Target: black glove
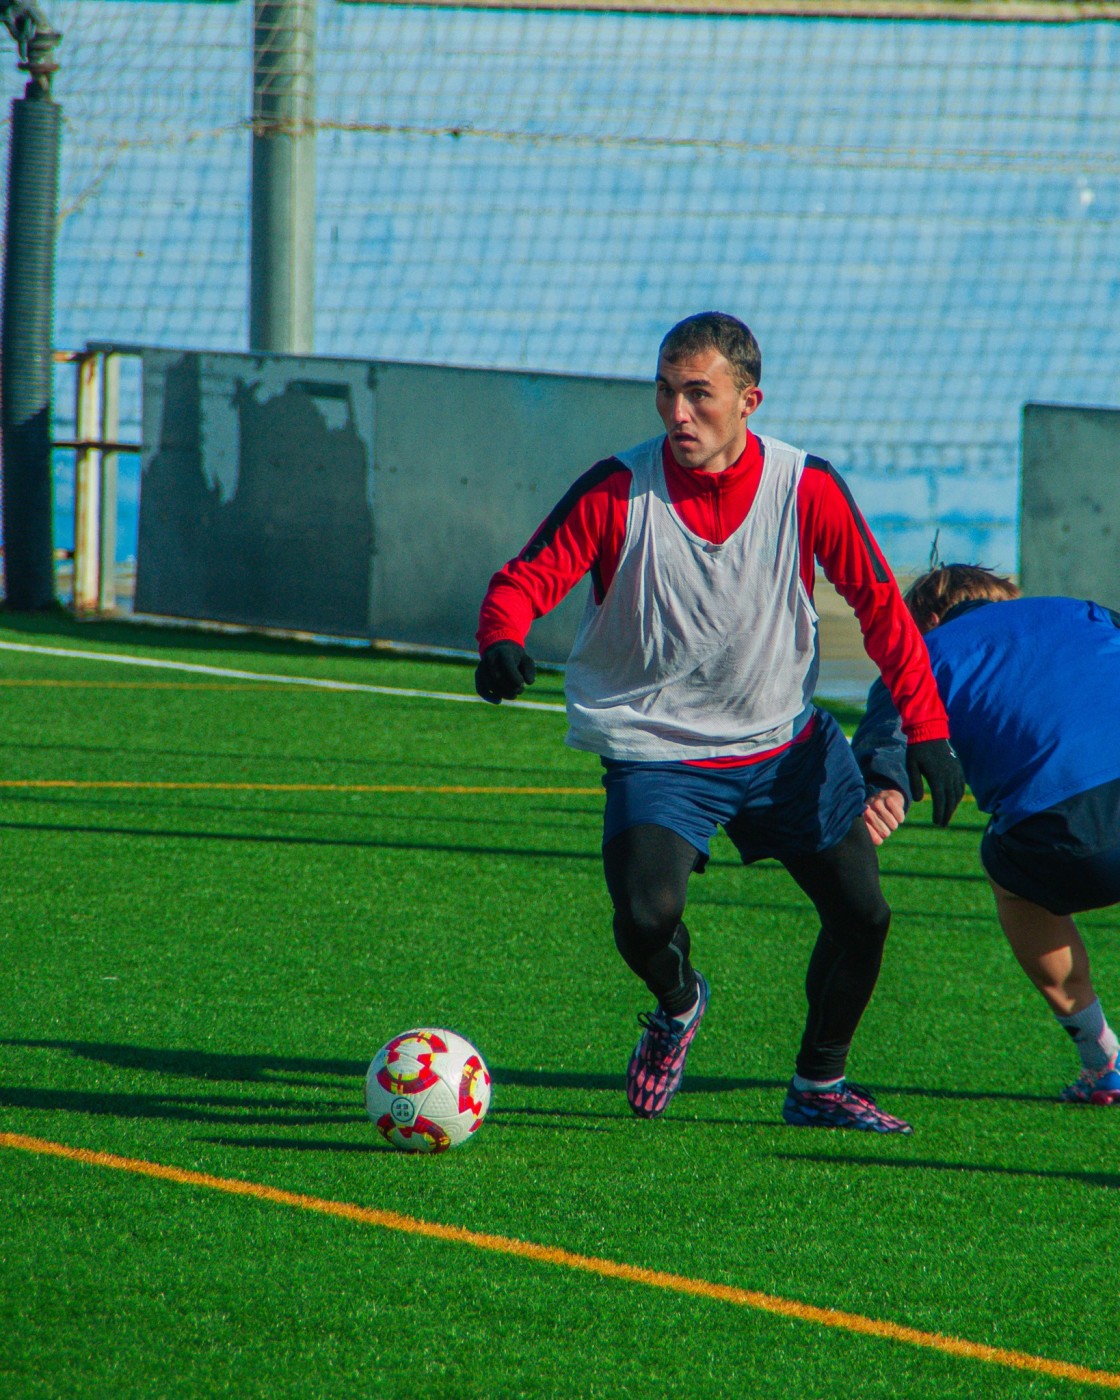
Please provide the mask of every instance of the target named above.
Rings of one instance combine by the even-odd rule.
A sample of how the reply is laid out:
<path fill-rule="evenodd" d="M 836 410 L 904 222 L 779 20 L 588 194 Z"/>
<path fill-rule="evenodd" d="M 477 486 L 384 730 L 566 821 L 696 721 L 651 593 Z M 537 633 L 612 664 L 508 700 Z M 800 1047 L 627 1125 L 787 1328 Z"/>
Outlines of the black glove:
<path fill-rule="evenodd" d="M 933 823 L 941 827 L 947 826 L 964 793 L 965 779 L 959 760 L 947 739 L 908 743 L 906 751 L 906 769 L 914 800 L 919 801 L 924 797 L 923 776 L 928 783 L 933 806 Z"/>
<path fill-rule="evenodd" d="M 476 690 L 483 699 L 494 704 L 500 704 L 503 699 L 514 699 L 521 694 L 525 687 L 534 683 L 536 672 L 535 662 L 523 647 L 513 641 L 500 641 L 489 646 L 483 653 L 475 674 Z"/>

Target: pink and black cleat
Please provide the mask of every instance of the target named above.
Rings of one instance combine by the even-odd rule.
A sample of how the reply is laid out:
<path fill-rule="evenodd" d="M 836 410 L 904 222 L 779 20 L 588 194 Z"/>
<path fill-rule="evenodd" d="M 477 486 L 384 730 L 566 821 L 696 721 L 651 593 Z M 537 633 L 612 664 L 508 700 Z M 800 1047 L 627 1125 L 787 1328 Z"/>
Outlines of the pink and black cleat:
<path fill-rule="evenodd" d="M 823 1091 L 799 1091 L 790 1083 L 782 1110 L 782 1115 L 786 1123 L 795 1126 L 853 1129 L 885 1133 L 912 1134 L 912 1128 L 909 1123 L 878 1108 L 870 1091 L 843 1080 L 839 1085 Z"/>
<path fill-rule="evenodd" d="M 639 1013 L 638 1020 L 645 1030 L 630 1059 L 627 1070 L 627 1099 L 634 1113 L 645 1118 L 655 1118 L 663 1113 L 681 1084 L 688 1051 L 705 1013 L 709 997 L 709 987 L 703 975 L 696 973 L 700 1002 L 698 1012 L 685 1030 L 659 1006 L 651 1013 Z"/>

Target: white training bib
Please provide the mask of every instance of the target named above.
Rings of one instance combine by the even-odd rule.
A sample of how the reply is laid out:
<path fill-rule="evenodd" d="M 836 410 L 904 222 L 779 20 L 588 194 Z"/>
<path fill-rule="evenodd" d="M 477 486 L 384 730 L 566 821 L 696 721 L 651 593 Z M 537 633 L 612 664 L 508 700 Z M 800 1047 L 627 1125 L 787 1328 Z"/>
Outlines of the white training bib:
<path fill-rule="evenodd" d="M 568 745 L 618 760 L 674 760 L 748 755 L 784 744 L 794 736 L 794 723 L 811 701 L 818 674 L 817 616 L 800 578 L 797 489 L 806 454 L 780 441 L 762 437 L 764 463 L 757 495 L 743 523 L 723 544 L 715 545 L 689 531 L 670 501 L 662 459 L 663 435 L 617 455 L 632 473 L 626 532 L 614 578 L 601 605 L 590 595 L 567 665 Z"/>

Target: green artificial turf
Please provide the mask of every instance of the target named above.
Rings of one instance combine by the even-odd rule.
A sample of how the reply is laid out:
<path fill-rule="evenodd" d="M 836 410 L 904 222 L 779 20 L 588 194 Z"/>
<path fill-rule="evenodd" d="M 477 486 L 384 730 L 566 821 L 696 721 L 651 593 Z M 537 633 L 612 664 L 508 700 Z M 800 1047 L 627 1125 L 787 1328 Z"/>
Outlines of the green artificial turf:
<path fill-rule="evenodd" d="M 983 820 L 969 803 L 948 832 L 932 831 L 922 808 L 882 850 L 884 886 L 896 912 L 882 977 L 853 1052 L 851 1074 L 916 1125 L 909 1139 L 786 1129 L 778 1112 L 803 1020 L 803 973 L 816 928 L 811 908 L 777 864 L 741 869 L 723 836 L 689 901 L 696 961 L 713 983 L 711 1010 L 691 1054 L 685 1086 L 662 1121 L 633 1119 L 621 1079 L 648 997 L 616 956 L 598 857 L 601 800 L 596 759 L 564 747 L 562 714 L 265 683 L 0 650 L 0 780 L 237 785 L 1 788 L 0 1131 L 249 1182 L 767 1294 L 1105 1371 L 1120 1371 L 1110 1314 L 1118 1242 L 1117 1114 L 1060 1106 L 1055 1093 L 1077 1070 L 1070 1048 L 1002 944 L 976 855 Z M 1101 1388 L 536 1261 L 8 1147 L 0 1151 L 0 1395 L 37 1397 L 364 1396 L 379 1397 L 1050 1397 L 1101 1394 Z M 379 1151 L 361 1099 L 365 1068 L 381 1042 L 417 1023 L 455 1027 L 481 1047 L 495 1079 L 492 1112 L 470 1145 L 437 1158 Z M 471 695 L 469 667 L 281 642 L 0 615 L 0 641 L 143 656 L 206 666 Z M 1082 920 L 1105 1002 L 1120 1016 L 1118 918 L 1110 910 Z M 568 793 L 358 791 L 408 786 L 579 788 Z M 561 678 L 544 674 L 531 698 L 559 704 Z"/>

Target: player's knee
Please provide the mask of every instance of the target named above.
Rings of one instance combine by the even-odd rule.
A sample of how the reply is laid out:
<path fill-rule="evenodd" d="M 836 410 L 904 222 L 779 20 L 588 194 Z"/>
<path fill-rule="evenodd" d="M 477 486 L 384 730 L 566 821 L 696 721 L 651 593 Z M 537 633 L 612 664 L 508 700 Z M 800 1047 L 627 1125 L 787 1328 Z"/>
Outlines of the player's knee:
<path fill-rule="evenodd" d="M 885 899 L 880 895 L 877 900 L 870 904 L 864 912 L 861 922 L 864 940 L 868 946 L 873 947 L 881 952 L 888 936 L 891 920 L 891 910 Z"/>
<path fill-rule="evenodd" d="M 891 921 L 891 909 L 880 893 L 876 899 L 862 903 L 859 907 L 850 909 L 842 918 L 830 922 L 829 933 L 840 942 L 858 946 L 867 952 L 881 953 L 888 935 Z"/>
<path fill-rule="evenodd" d="M 889 932 L 891 920 L 891 909 L 881 894 L 868 913 L 867 925 L 869 932 L 869 936 L 882 945 L 885 941 Z"/>
<path fill-rule="evenodd" d="M 672 939 L 681 920 L 683 908 L 679 900 L 673 897 L 671 893 L 653 890 L 635 893 L 623 904 L 616 906 L 614 918 L 614 932 L 616 944 L 623 955 L 629 961 L 633 955 L 646 956 L 666 946 Z"/>

